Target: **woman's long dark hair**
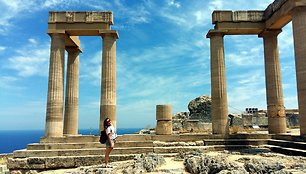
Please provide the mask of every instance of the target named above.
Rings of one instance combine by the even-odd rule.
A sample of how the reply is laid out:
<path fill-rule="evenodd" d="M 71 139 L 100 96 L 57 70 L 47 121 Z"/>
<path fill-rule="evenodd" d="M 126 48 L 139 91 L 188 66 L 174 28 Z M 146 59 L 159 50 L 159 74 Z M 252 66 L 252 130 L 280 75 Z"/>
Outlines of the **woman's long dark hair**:
<path fill-rule="evenodd" d="M 104 123 L 104 129 L 106 129 L 111 125 L 109 123 L 110 119 L 109 118 L 105 118 Z"/>

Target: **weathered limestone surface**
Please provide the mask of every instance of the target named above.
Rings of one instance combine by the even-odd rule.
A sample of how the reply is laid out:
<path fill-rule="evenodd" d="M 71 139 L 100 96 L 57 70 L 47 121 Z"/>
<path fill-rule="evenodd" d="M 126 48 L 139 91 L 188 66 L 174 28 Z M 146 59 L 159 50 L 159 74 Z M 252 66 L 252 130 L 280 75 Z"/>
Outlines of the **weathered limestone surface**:
<path fill-rule="evenodd" d="M 114 127 L 116 127 L 116 40 L 118 37 L 117 33 L 106 33 L 102 35 L 103 39 L 102 65 L 101 91 L 100 110 L 100 130 L 103 130 L 103 123 L 104 119 L 108 117 L 112 120 Z"/>
<path fill-rule="evenodd" d="M 172 133 L 172 121 L 157 121 L 156 130 L 156 134 L 159 135 L 171 135 Z"/>
<path fill-rule="evenodd" d="M 210 44 L 211 66 L 211 83 L 212 113 L 212 124 L 213 122 L 212 128 L 213 134 L 225 134 L 228 130 L 227 131 L 228 111 L 227 97 L 226 86 L 226 82 L 224 52 L 223 34 L 221 33 L 214 33 L 209 36 L 210 38 Z"/>
<path fill-rule="evenodd" d="M 80 51 L 79 48 L 75 47 L 69 47 L 68 49 L 67 47 L 68 55 L 67 69 L 66 82 L 66 93 L 65 104 L 64 125 L 64 134 L 69 135 L 77 135 L 78 133 L 78 99 L 79 93 L 78 95 L 79 85 L 79 55 Z"/>
<path fill-rule="evenodd" d="M 109 29 L 110 31 L 110 26 L 113 25 L 113 16 L 112 12 L 108 11 L 104 12 L 98 11 L 94 11 L 80 12 L 70 11 L 56 12 L 52 11 L 54 12 L 49 12 L 48 29 L 48 33 L 56 33 L 60 32 L 62 33 L 66 33 L 70 36 L 99 36 L 99 35 L 102 31 L 106 33 Z"/>
<path fill-rule="evenodd" d="M 200 96 L 190 101 L 188 105 L 188 109 L 190 113 L 189 115 L 189 119 L 196 119 L 200 120 L 204 122 L 211 122 L 211 98 L 208 96 L 202 95 L 204 96 Z"/>
<path fill-rule="evenodd" d="M 156 120 L 161 121 L 167 121 L 172 120 L 172 106 L 170 105 L 156 105 Z"/>
<path fill-rule="evenodd" d="M 212 23 L 215 24 L 218 22 L 260 22 L 264 21 L 264 11 L 214 11 L 212 15 Z"/>
<path fill-rule="evenodd" d="M 297 8 L 293 13 L 292 18 L 294 45 L 295 56 L 296 74 L 297 83 L 298 99 L 299 114 L 300 118 L 299 117 L 300 125 L 300 134 L 302 135 L 306 135 L 306 105 L 305 107 L 306 99 L 306 19 L 306 7 L 302 7 L 304 8 Z"/>
<path fill-rule="evenodd" d="M 266 89 L 267 105 L 269 129 L 269 133 L 273 134 L 282 133 L 286 133 L 286 117 L 283 98 L 282 83 L 281 76 L 280 63 L 278 49 L 277 40 L 277 36 L 282 30 L 268 30 L 263 32 L 262 36 L 264 41 L 265 68 L 266 82 Z"/>
<path fill-rule="evenodd" d="M 172 106 L 170 105 L 157 105 L 156 108 L 156 118 L 157 122 L 156 127 L 156 134 L 159 135 L 171 135 L 172 133 Z"/>
<path fill-rule="evenodd" d="M 62 34 L 51 34 L 51 39 L 50 62 L 49 70 L 48 93 L 47 102 L 46 121 L 45 136 L 52 136 L 54 137 L 59 136 L 63 136 L 63 115 L 64 93 L 64 65 L 65 43 L 65 36 Z"/>

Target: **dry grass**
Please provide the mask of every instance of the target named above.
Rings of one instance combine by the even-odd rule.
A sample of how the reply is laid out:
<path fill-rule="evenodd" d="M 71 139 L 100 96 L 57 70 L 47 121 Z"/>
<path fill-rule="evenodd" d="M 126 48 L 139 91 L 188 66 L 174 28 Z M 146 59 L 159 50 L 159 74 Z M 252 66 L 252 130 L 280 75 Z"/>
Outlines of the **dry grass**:
<path fill-rule="evenodd" d="M 0 158 L 0 165 L 5 165 L 7 162 L 8 161 L 4 158 Z"/>
<path fill-rule="evenodd" d="M 229 130 L 230 134 L 235 134 L 244 132 L 245 133 L 253 133 L 257 130 L 256 129 L 250 128 L 245 128 L 238 126 L 232 126 L 234 127 L 230 127 Z"/>

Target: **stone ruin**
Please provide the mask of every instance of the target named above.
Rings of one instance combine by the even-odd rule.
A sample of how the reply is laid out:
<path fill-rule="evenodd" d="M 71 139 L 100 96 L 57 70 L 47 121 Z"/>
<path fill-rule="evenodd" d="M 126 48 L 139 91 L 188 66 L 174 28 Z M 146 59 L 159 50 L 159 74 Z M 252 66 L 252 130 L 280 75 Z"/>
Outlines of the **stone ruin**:
<path fill-rule="evenodd" d="M 171 111 L 166 105 L 162 106 L 162 111 L 157 114 L 157 120 L 161 129 L 161 135 L 143 135 L 135 134 L 119 136 L 111 157 L 112 161 L 135 159 L 137 154 L 148 153 L 153 153 L 175 157 L 178 153 L 194 151 L 205 153 L 211 151 L 265 148 L 272 151 L 294 155 L 306 156 L 306 106 L 306 43 L 306 0 L 276 0 L 263 11 L 214 11 L 212 15 L 213 28 L 206 35 L 210 38 L 211 74 L 211 107 L 204 105 L 205 112 L 192 109 L 198 104 L 190 104 L 190 116 L 186 113 L 178 114 L 173 119 L 174 126 L 176 118 L 187 118 L 182 127 L 186 125 L 190 128 L 189 132 L 196 131 L 195 122 L 204 123 L 211 117 L 212 132 L 208 133 L 198 133 L 172 134 L 172 130 L 168 129 L 173 121 L 168 116 Z M 81 166 L 101 164 L 106 147 L 98 142 L 99 137 L 92 135 L 78 135 L 78 94 L 79 56 L 81 52 L 80 43 L 78 36 L 100 36 L 103 40 L 101 90 L 100 105 L 100 130 L 105 116 L 110 117 L 116 126 L 116 41 L 118 37 L 118 33 L 110 27 L 113 23 L 113 17 L 112 12 L 49 12 L 48 33 L 51 37 L 50 60 L 45 135 L 38 143 L 29 144 L 26 149 L 14 151 L 8 158 L 8 167 L 12 173 L 28 173 L 32 171 L 40 171 L 63 168 L 73 168 Z M 224 50 L 224 44 L 223 39 L 225 35 L 240 35 L 243 34 L 252 34 L 257 35 L 264 40 L 267 106 L 269 134 L 228 134 L 228 105 L 227 101 Z M 286 134 L 286 124 L 277 40 L 277 36 L 285 25 L 292 21 L 293 29 L 299 111 L 300 119 L 300 136 Z M 66 92 L 64 92 L 64 65 L 65 51 L 68 52 L 66 87 Z M 211 109 L 211 116 L 207 113 Z"/>
<path fill-rule="evenodd" d="M 205 133 L 211 132 L 211 125 L 212 127 L 211 118 L 211 98 L 208 96 L 203 95 L 198 97 L 194 99 L 189 102 L 188 107 L 189 112 L 179 112 L 174 115 L 172 121 L 173 127 L 173 131 L 178 133 L 191 132 L 207 132 Z"/>

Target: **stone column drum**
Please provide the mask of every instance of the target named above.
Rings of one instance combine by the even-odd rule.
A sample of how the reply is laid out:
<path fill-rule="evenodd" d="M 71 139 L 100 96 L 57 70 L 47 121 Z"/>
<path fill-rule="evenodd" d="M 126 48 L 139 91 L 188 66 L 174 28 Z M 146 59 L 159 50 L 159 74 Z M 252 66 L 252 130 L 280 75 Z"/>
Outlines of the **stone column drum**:
<path fill-rule="evenodd" d="M 156 105 L 156 118 L 157 122 L 156 129 L 156 134 L 159 135 L 171 135 L 172 133 L 172 109 L 171 105 Z"/>
<path fill-rule="evenodd" d="M 271 134 L 286 133 L 286 117 L 284 105 L 282 86 L 281 74 L 280 65 L 279 54 L 278 50 L 277 37 L 281 30 L 267 30 L 262 33 L 260 37 L 263 37 L 264 43 L 264 53 L 265 65 L 266 87 L 267 108 L 268 116 L 268 123 L 269 133 Z"/>
<path fill-rule="evenodd" d="M 306 7 L 298 7 L 293 11 L 292 18 L 293 31 L 294 43 L 295 58 L 296 74 L 297 85 L 298 99 L 299 118 L 300 126 L 300 133 L 302 136 L 306 136 Z"/>
<path fill-rule="evenodd" d="M 50 62 L 49 69 L 48 91 L 47 102 L 46 118 L 45 135 L 47 137 L 56 137 L 63 136 L 63 114 L 64 92 L 64 66 L 65 44 L 65 34 L 50 34 L 51 38 Z"/>
<path fill-rule="evenodd" d="M 79 81 L 79 57 L 80 49 L 77 47 L 68 47 L 66 49 L 68 53 L 67 67 L 66 78 L 66 91 L 65 104 L 64 125 L 64 135 L 77 135 L 78 133 L 78 111 Z"/>
<path fill-rule="evenodd" d="M 102 35 L 103 39 L 103 43 L 102 64 L 102 69 L 101 90 L 100 111 L 100 130 L 104 130 L 103 125 L 104 120 L 106 117 L 110 118 L 112 122 L 114 127 L 116 127 L 116 40 L 118 37 L 117 33 L 105 33 Z"/>
<path fill-rule="evenodd" d="M 224 56 L 224 48 L 223 33 L 210 33 L 208 36 L 210 39 L 211 71 L 211 87 L 212 107 L 211 105 L 212 113 L 212 130 L 213 134 L 228 134 L 228 107 L 226 87 L 225 63 Z"/>
<path fill-rule="evenodd" d="M 156 135 L 171 135 L 172 133 L 172 109 L 171 105 L 156 105 L 156 122 L 157 120 L 156 127 Z"/>

